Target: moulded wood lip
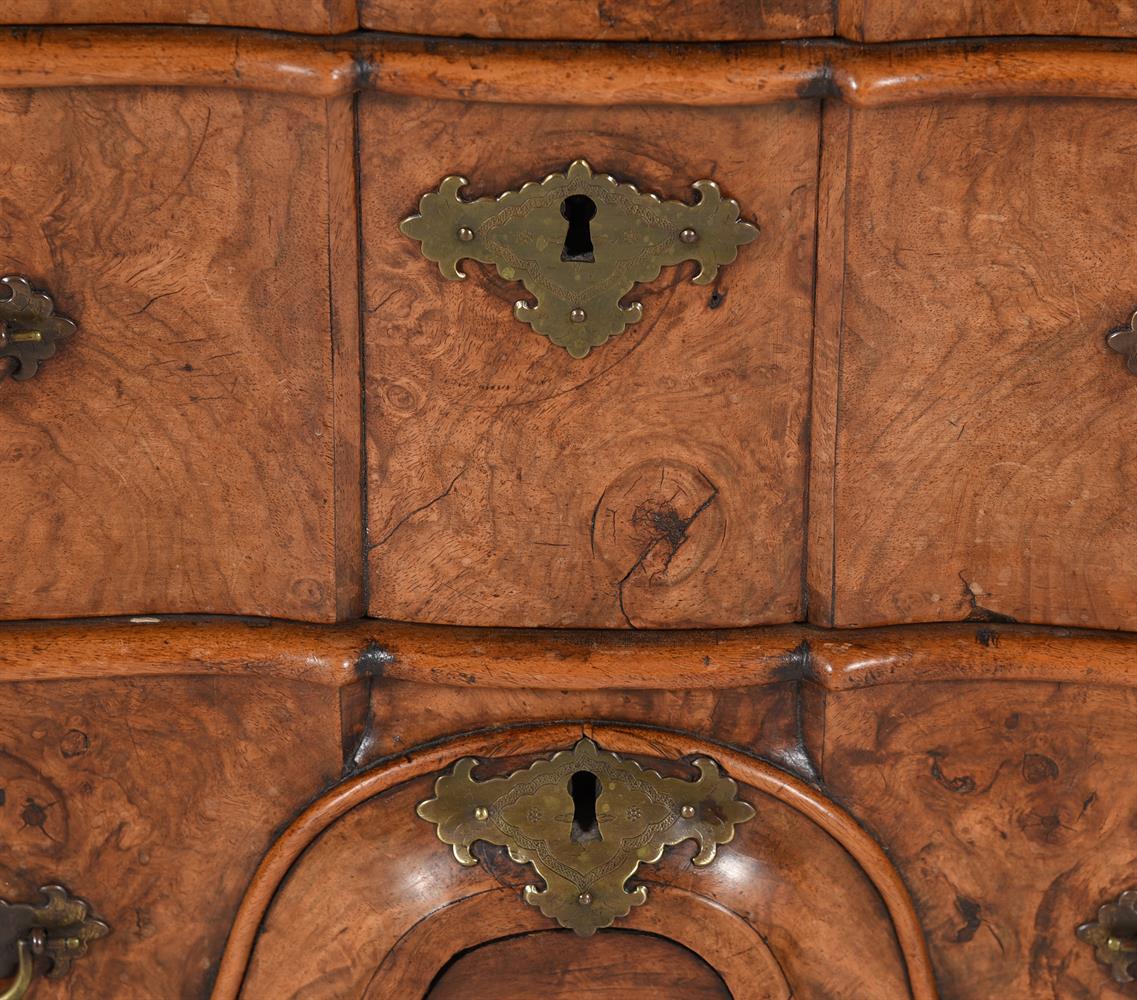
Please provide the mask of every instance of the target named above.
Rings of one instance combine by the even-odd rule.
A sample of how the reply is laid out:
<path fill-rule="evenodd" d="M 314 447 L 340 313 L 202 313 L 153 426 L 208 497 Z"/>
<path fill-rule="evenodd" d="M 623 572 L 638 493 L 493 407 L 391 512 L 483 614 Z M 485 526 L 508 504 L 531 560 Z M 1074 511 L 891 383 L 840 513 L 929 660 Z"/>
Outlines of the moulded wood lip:
<path fill-rule="evenodd" d="M 371 620 L 325 625 L 251 618 L 177 617 L 0 623 L 0 682 L 49 681 L 157 676 L 271 676 L 341 689 L 365 677 L 458 689 L 588 691 L 616 686 L 622 690 L 718 690 L 806 680 L 832 692 L 887 684 L 974 681 L 1064 682 L 1137 688 L 1137 635 L 1025 625 L 965 623 L 892 627 L 868 630 L 830 630 L 804 625 L 719 630 L 636 632 L 607 630 L 498 629 L 408 624 Z"/>
<path fill-rule="evenodd" d="M 1137 41 L 1052 39 L 971 39 L 864 44 L 831 39 L 739 43 L 523 42 L 415 38 L 370 32 L 333 36 L 304 36 L 245 29 L 153 27 L 77 28 L 0 28 L 0 89 L 44 87 L 117 86 L 218 87 L 327 98 L 363 91 L 428 98 L 501 103 L 591 106 L 673 104 L 698 107 L 764 104 L 797 99 L 837 99 L 862 109 L 934 100 L 1029 96 L 1137 99 Z"/>

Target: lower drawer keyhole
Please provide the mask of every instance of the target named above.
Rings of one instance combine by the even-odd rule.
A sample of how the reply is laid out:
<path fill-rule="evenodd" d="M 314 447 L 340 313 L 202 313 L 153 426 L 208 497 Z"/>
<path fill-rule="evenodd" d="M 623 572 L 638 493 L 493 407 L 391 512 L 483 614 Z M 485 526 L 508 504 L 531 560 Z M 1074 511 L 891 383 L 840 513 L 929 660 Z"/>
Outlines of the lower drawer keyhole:
<path fill-rule="evenodd" d="M 569 790 L 574 803 L 574 811 L 570 838 L 575 843 L 585 843 L 602 840 L 602 836 L 597 820 L 596 802 L 601 791 L 600 782 L 594 774 L 588 771 L 577 771 L 570 777 Z"/>

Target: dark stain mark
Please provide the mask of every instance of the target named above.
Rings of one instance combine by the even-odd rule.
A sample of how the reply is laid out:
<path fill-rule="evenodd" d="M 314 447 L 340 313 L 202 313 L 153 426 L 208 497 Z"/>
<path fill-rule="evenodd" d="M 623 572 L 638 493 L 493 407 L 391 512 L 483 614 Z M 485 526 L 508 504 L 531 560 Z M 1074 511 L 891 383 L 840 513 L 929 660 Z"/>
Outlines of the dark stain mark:
<path fill-rule="evenodd" d="M 817 74 L 804 81 L 796 87 L 796 92 L 799 97 L 805 99 L 814 99 L 835 98 L 841 95 L 828 67 L 824 67 Z"/>
<path fill-rule="evenodd" d="M 676 510 L 668 504 L 653 508 L 643 503 L 635 509 L 631 519 L 633 528 L 639 529 L 646 526 L 653 537 L 653 543 L 660 540 L 666 540 L 671 550 L 667 564 L 686 540 L 688 526 L 692 521 L 682 518 Z"/>
<path fill-rule="evenodd" d="M 360 89 L 366 89 L 374 74 L 374 65 L 370 59 L 361 55 L 355 55 L 352 60 L 353 66 L 353 73 L 355 78 L 356 86 Z"/>
<path fill-rule="evenodd" d="M 964 620 L 968 622 L 1015 624 L 1017 620 L 1011 616 L 1003 614 L 981 606 L 977 600 L 977 595 L 973 592 L 971 583 L 965 579 L 962 570 L 957 574 L 963 586 L 963 596 L 970 606 L 970 611 Z"/>
<path fill-rule="evenodd" d="M 1011 713 L 1005 720 L 1004 723 L 1005 728 L 1009 730 L 1014 730 L 1018 728 L 1021 719 L 1020 712 Z"/>
<path fill-rule="evenodd" d="M 637 628 L 626 611 L 624 600 L 624 587 L 636 570 L 640 568 L 659 542 L 666 541 L 670 549 L 660 572 L 665 572 L 679 549 L 686 540 L 689 528 L 695 521 L 717 498 L 719 490 L 704 474 L 703 479 L 711 485 L 712 492 L 693 512 L 688 518 L 682 518 L 668 502 L 655 508 L 644 504 L 637 507 L 631 518 L 634 529 L 647 525 L 651 536 L 642 551 L 629 570 L 617 583 L 617 598 L 620 611 L 630 628 Z"/>
<path fill-rule="evenodd" d="M 1031 812 L 1019 817 L 1019 828 L 1032 840 L 1051 844 L 1060 842 L 1059 831 L 1066 829 L 1058 814 L 1054 812 L 1045 814 L 1036 812 Z"/>
<path fill-rule="evenodd" d="M 368 642 L 357 658 L 354 668 L 354 672 L 357 677 L 377 679 L 382 677 L 387 666 L 394 662 L 394 654 L 373 640 Z"/>
<path fill-rule="evenodd" d="M 1059 768 L 1056 762 L 1048 756 L 1040 754 L 1028 753 L 1023 756 L 1021 769 L 1024 780 L 1029 784 L 1036 784 L 1057 779 L 1059 775 Z"/>
<path fill-rule="evenodd" d="M 708 308 L 712 310 L 718 309 L 723 303 L 726 297 L 726 292 L 715 288 L 711 293 L 708 300 Z"/>
<path fill-rule="evenodd" d="M 800 681 L 807 677 L 810 658 L 810 649 L 807 641 L 802 641 L 799 645 L 782 656 L 774 671 L 774 678 L 778 681 Z"/>
<path fill-rule="evenodd" d="M 935 780 L 946 789 L 956 794 L 966 795 L 976 790 L 976 781 L 969 775 L 950 778 L 945 775 L 940 765 L 940 758 L 945 755 L 939 751 L 927 751 L 932 762 L 931 773 Z"/>
<path fill-rule="evenodd" d="M 51 841 L 55 840 L 46 830 L 45 825 L 48 817 L 47 810 L 56 804 L 52 802 L 41 804 L 32 797 L 28 797 L 20 813 L 20 817 L 24 828 L 33 828 L 38 830 Z"/>
<path fill-rule="evenodd" d="M 999 633 L 993 629 L 980 628 L 976 633 L 976 639 L 979 644 L 985 647 L 994 647 L 998 646 L 999 640 Z"/>
<path fill-rule="evenodd" d="M 963 896 L 956 896 L 956 907 L 964 921 L 964 925 L 957 930 L 953 939 L 955 943 L 967 943 L 972 940 L 982 923 L 980 904 Z"/>
<path fill-rule="evenodd" d="M 343 758 L 343 775 L 347 776 L 357 771 L 369 757 L 375 741 L 373 691 L 375 682 L 373 676 L 364 676 L 358 683 L 342 690 L 340 700 L 341 732 L 341 746 Z"/>
<path fill-rule="evenodd" d="M 449 496 L 460 478 L 467 472 L 467 468 L 462 468 L 454 477 L 443 492 L 426 503 L 412 510 L 401 518 L 377 541 L 370 544 L 368 550 L 370 551 L 380 546 L 386 542 L 409 521 L 417 515 L 429 509 Z"/>
<path fill-rule="evenodd" d="M 180 293 L 183 289 L 177 289 L 172 291 L 161 293 L 150 298 L 143 307 L 127 315 L 132 316 L 137 316 L 146 313 L 151 306 L 157 301 L 168 296 Z M 204 142 L 204 134 L 203 139 Z"/>
<path fill-rule="evenodd" d="M 600 21 L 604 26 L 609 28 L 616 27 L 619 23 L 619 16 L 611 10 L 605 0 L 601 0 L 597 6 L 597 14 Z"/>
<path fill-rule="evenodd" d="M 0 789 L 0 807 L 6 806 L 6 789 Z"/>
<path fill-rule="evenodd" d="M 1083 817 L 1090 807 L 1096 802 L 1098 797 L 1096 792 L 1091 792 L 1091 794 L 1084 800 L 1081 812 L 1079 818 Z M 2 800 L 0 800 L 0 804 L 2 804 Z"/>
<path fill-rule="evenodd" d="M 81 756 L 87 753 L 90 747 L 89 737 L 83 731 L 76 729 L 71 729 L 64 736 L 60 742 L 60 752 L 65 759 Z"/>

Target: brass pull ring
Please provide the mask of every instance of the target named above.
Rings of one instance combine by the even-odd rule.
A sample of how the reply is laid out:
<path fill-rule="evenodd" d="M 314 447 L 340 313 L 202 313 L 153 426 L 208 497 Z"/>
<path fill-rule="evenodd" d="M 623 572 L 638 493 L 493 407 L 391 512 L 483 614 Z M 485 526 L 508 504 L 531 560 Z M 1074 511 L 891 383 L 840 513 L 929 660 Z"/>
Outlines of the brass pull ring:
<path fill-rule="evenodd" d="M 60 885 L 47 885 L 40 888 L 41 902 L 37 904 L 0 901 L 0 967 L 7 969 L 14 963 L 18 969 L 15 978 L 0 994 L 0 1000 L 20 1000 L 27 992 L 35 971 L 35 959 L 44 956 L 47 979 L 58 979 L 68 974 L 74 961 L 87 953 L 89 943 L 107 935 L 111 931 L 106 923 L 92 916 L 88 904 L 83 900 L 72 896 Z"/>
<path fill-rule="evenodd" d="M 0 996 L 0 1000 L 21 1000 L 27 993 L 32 981 L 34 970 L 34 961 L 30 945 L 25 940 L 21 940 L 17 942 L 18 960 L 18 970 L 16 976 Z"/>

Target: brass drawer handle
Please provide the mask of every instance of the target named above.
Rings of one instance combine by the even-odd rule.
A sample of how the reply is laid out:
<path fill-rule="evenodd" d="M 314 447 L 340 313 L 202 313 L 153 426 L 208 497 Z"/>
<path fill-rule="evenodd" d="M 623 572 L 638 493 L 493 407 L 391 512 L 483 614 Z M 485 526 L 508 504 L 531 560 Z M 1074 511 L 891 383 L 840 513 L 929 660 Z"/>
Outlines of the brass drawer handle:
<path fill-rule="evenodd" d="M 48 294 L 34 291 L 26 278 L 18 276 L 6 276 L 0 279 L 0 294 L 6 288 L 8 293 L 7 297 L 0 297 L 0 381 L 9 375 L 16 380 L 26 380 L 35 375 L 41 361 L 55 355 L 58 341 L 71 336 L 76 330 L 75 322 L 54 313 L 54 302 Z"/>
<path fill-rule="evenodd" d="M 31 944 L 27 941 L 21 939 L 16 943 L 18 956 L 18 965 L 17 974 L 10 984 L 0 995 L 0 1000 L 20 1000 L 26 995 L 31 984 L 34 972 L 34 960 Z"/>
<path fill-rule="evenodd" d="M 106 936 L 110 931 L 107 924 L 91 916 L 87 902 L 71 896 L 61 885 L 46 885 L 39 890 L 45 901 L 39 905 L 10 903 L 0 899 L 0 972 L 7 974 L 14 968 L 16 976 L 0 995 L 0 1000 L 20 1000 L 28 991 L 35 971 L 36 959 L 42 957 L 49 961 L 46 978 L 59 979 L 69 972 L 73 961 L 87 952 L 89 942 Z"/>
<path fill-rule="evenodd" d="M 1137 889 L 1121 893 L 1116 903 L 1104 904 L 1099 910 L 1097 920 L 1077 927 L 1077 938 L 1095 947 L 1096 960 L 1109 967 L 1114 982 L 1121 984 L 1133 982 L 1137 971 Z"/>
<path fill-rule="evenodd" d="M 438 838 L 451 846 L 458 862 L 469 867 L 478 863 L 470 848 L 477 841 L 506 847 L 515 862 L 531 864 L 546 886 L 527 885 L 523 899 L 580 936 L 589 936 L 646 901 L 647 887 L 639 886 L 629 893 L 625 885 L 643 863 L 657 863 L 667 846 L 694 839 L 700 847 L 692 863 L 704 867 L 715 859 L 717 847 L 733 840 L 735 826 L 752 818 L 756 811 L 737 797 L 737 784 L 706 757 L 693 761 L 701 776 L 695 781 L 664 777 L 582 738 L 571 751 L 564 751 L 506 776 L 477 780 L 471 774 L 478 760 L 465 756 L 435 782 L 435 797 L 417 805 L 418 816 L 436 825 Z"/>
<path fill-rule="evenodd" d="M 1107 345 L 1113 350 L 1125 357 L 1128 370 L 1137 376 L 1137 311 L 1135 311 L 1130 320 L 1129 324 L 1109 331 L 1107 335 Z"/>
<path fill-rule="evenodd" d="M 402 221 L 400 231 L 420 242 L 423 255 L 438 264 L 443 275 L 454 281 L 466 277 L 458 265 L 467 258 L 494 265 L 505 280 L 520 281 L 537 302 L 520 301 L 514 305 L 514 316 L 578 359 L 642 317 L 642 304 L 619 302 L 638 282 L 653 281 L 664 267 L 691 260 L 701 265 L 694 284 L 712 283 L 720 266 L 734 261 L 739 246 L 755 240 L 759 228 L 739 219 L 739 204 L 723 197 L 716 182 L 701 179 L 693 185 L 699 199 L 694 205 L 662 200 L 603 174 L 594 174 L 586 160 L 578 159 L 563 173 L 556 173 L 495 197 L 464 201 L 458 193 L 469 182 L 462 176 L 447 176 L 436 191 L 422 195 L 418 213 Z"/>

